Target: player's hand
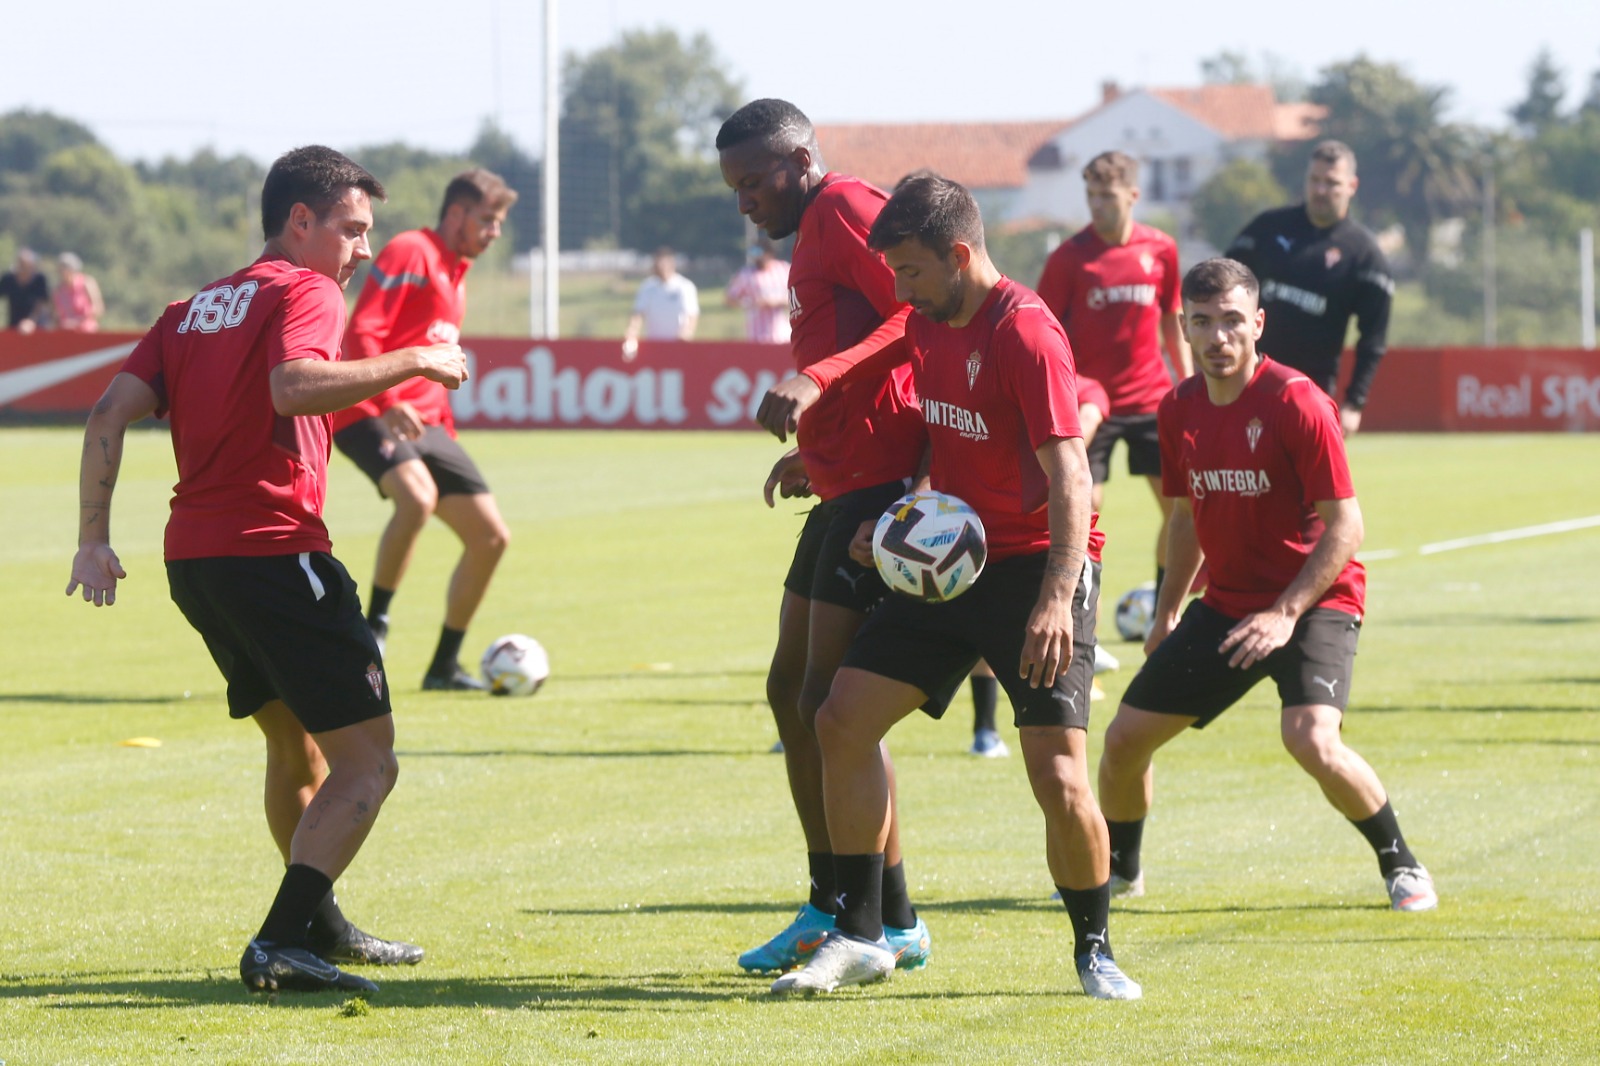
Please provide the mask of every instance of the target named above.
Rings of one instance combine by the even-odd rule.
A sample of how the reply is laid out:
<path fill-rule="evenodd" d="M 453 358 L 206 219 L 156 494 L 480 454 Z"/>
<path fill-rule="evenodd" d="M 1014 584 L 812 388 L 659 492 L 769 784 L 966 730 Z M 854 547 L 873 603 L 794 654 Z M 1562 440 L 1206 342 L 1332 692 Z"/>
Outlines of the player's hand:
<path fill-rule="evenodd" d="M 796 431 L 801 415 L 821 397 L 821 388 L 803 373 L 779 383 L 767 391 L 758 408 L 756 419 L 761 426 L 783 441 L 788 440 L 788 435 Z"/>
<path fill-rule="evenodd" d="M 413 405 L 402 401 L 382 413 L 381 418 L 388 429 L 400 440 L 415 440 L 422 436 L 426 428 Z"/>
<path fill-rule="evenodd" d="M 621 346 L 621 353 L 624 362 L 631 362 L 638 356 L 639 346 L 637 339 L 632 337 L 628 337 L 623 340 Z"/>
<path fill-rule="evenodd" d="M 1245 669 L 1260 661 L 1288 642 L 1294 632 L 1295 620 L 1274 608 L 1248 615 L 1234 626 L 1219 647 L 1219 653 L 1226 654 L 1231 650 L 1229 665 L 1236 668 Z"/>
<path fill-rule="evenodd" d="M 1179 614 L 1165 615 L 1158 613 L 1152 618 L 1151 625 L 1144 642 L 1144 651 L 1147 657 L 1165 640 L 1176 627 L 1180 618 Z"/>
<path fill-rule="evenodd" d="M 116 554 L 108 544 L 95 542 L 82 545 L 77 550 L 65 594 L 71 596 L 81 585 L 83 600 L 98 606 L 109 606 L 115 603 L 117 581 L 127 576 Z"/>
<path fill-rule="evenodd" d="M 876 569 L 876 562 L 873 556 L 872 543 L 876 520 L 868 519 L 861 523 L 848 548 L 848 554 L 853 561 L 866 568 Z"/>
<path fill-rule="evenodd" d="M 1070 587 L 1064 596 L 1048 588 L 1043 590 L 1027 624 L 1018 674 L 1034 688 L 1053 686 L 1056 680 L 1070 665 L 1073 648 L 1072 593 Z"/>
<path fill-rule="evenodd" d="M 457 389 L 468 377 L 465 352 L 457 344 L 437 344 L 411 349 L 419 362 L 417 375 L 442 384 L 448 389 Z"/>
<path fill-rule="evenodd" d="M 812 493 L 810 482 L 796 448 L 786 453 L 775 463 L 764 485 L 763 495 L 768 508 L 775 507 L 774 489 L 778 490 L 783 498 L 810 497 Z"/>
<path fill-rule="evenodd" d="M 1340 420 L 1342 435 L 1347 439 L 1355 435 L 1359 429 L 1362 419 L 1362 409 L 1346 406 L 1340 406 Z"/>

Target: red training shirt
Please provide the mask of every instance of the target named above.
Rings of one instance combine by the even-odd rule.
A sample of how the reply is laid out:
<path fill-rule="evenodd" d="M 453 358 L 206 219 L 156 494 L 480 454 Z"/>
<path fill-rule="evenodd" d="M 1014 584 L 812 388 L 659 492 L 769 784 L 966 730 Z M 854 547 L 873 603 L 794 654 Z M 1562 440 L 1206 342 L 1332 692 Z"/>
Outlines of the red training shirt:
<path fill-rule="evenodd" d="M 1048 479 L 1035 451 L 1051 439 L 1081 437 L 1073 358 L 1065 333 L 1035 293 L 1004 277 L 965 327 L 956 328 L 913 313 L 907 324 L 907 341 L 932 449 L 931 486 L 963 499 L 977 511 L 986 529 L 989 559 L 997 560 L 1049 549 Z M 1091 559 L 1100 560 L 1105 535 L 1093 527 L 1099 516 L 1093 515 L 1087 548 Z"/>
<path fill-rule="evenodd" d="M 1296 577 L 1325 528 L 1313 502 L 1355 497 L 1335 402 L 1304 374 L 1264 357 L 1239 399 L 1222 407 L 1211 403 L 1202 374 L 1183 382 L 1162 402 L 1158 415 L 1164 495 L 1190 498 L 1198 538 L 1209 569 L 1204 601 L 1227 616 L 1238 618 L 1270 607 Z M 1365 572 L 1353 558 L 1315 604 L 1361 616 L 1364 608 Z"/>
<path fill-rule="evenodd" d="M 791 345 L 798 370 L 860 343 L 882 325 L 909 312 L 894 296 L 894 276 L 879 254 L 867 248 L 867 234 L 888 196 L 864 181 L 829 172 L 813 192 L 802 213 L 789 271 Z M 796 439 L 813 491 L 824 501 L 850 491 L 912 477 L 921 461 L 925 440 L 909 369 L 901 366 L 856 378 L 825 394 L 801 416 Z"/>
<path fill-rule="evenodd" d="M 281 416 L 274 409 L 268 376 L 278 364 L 297 359 L 337 360 L 345 315 L 343 292 L 333 279 L 273 255 L 207 287 L 189 300 L 170 305 L 120 368 L 145 382 L 158 394 L 158 414 L 170 416 L 172 442 L 179 474 L 164 540 L 167 560 L 227 556 L 268 556 L 332 550 L 321 516 L 325 499 L 331 416 Z"/>
<path fill-rule="evenodd" d="M 400 348 L 458 342 L 465 311 L 465 276 L 472 262 L 451 252 L 433 229 L 418 229 L 397 234 L 375 258 L 351 316 L 344 347 L 346 359 L 367 358 Z M 412 404 L 424 425 L 442 425 L 453 438 L 456 434 L 448 390 L 442 384 L 417 376 L 333 416 L 335 432 L 363 419 L 378 416 L 401 401 Z"/>
<path fill-rule="evenodd" d="M 1159 326 L 1162 315 L 1180 310 L 1180 281 L 1177 246 L 1171 237 L 1149 226 L 1135 222 L 1127 244 L 1109 245 L 1089 226 L 1056 248 L 1047 259 L 1037 291 L 1068 333 L 1079 373 L 1103 383 L 1116 416 L 1153 413 L 1173 383 L 1172 374 L 1161 354 Z"/>

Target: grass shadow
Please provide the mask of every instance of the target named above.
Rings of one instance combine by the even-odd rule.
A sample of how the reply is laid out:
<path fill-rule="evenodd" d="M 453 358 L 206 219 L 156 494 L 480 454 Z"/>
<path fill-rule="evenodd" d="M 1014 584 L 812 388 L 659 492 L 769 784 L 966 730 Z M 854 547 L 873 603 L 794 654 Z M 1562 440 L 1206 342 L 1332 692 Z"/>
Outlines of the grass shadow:
<path fill-rule="evenodd" d="M 400 758 L 500 758 L 520 757 L 531 758 L 574 758 L 619 759 L 663 757 L 742 757 L 768 754 L 765 749 L 742 748 L 721 750 L 703 749 L 662 749 L 640 750 L 550 750 L 498 749 L 463 751 L 434 751 L 396 750 L 396 756 Z"/>
<path fill-rule="evenodd" d="M 178 704 L 192 701 L 191 697 L 181 694 L 165 696 L 151 696 L 101 695 L 77 693 L 0 693 L 0 704 L 8 703 L 52 705 L 155 705 Z"/>

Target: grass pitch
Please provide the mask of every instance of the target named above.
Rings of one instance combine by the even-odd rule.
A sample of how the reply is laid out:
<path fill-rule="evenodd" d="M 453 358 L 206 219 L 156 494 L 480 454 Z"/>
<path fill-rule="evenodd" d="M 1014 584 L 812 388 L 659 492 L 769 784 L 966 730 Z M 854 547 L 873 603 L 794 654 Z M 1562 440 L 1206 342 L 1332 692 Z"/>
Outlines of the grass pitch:
<path fill-rule="evenodd" d="M 965 701 L 942 724 L 915 717 L 895 731 L 910 887 L 935 941 L 929 969 L 815 1001 L 774 1001 L 733 959 L 786 923 L 802 896 L 803 856 L 762 694 L 779 593 L 802 508 L 764 509 L 758 492 L 777 445 L 755 434 L 481 433 L 468 436 L 515 532 L 510 554 L 467 643 L 476 652 L 501 632 L 529 631 L 549 648 L 555 675 L 536 698 L 504 701 L 416 692 L 436 631 L 454 546 L 447 530 L 431 528 L 394 607 L 390 660 L 401 755 L 400 784 L 340 891 L 347 912 L 369 930 L 426 944 L 428 960 L 405 972 L 366 971 L 384 987 L 376 997 L 246 994 L 235 967 L 276 886 L 279 864 L 260 815 L 261 744 L 252 726 L 227 720 L 221 678 L 167 598 L 159 551 L 173 464 L 163 433 L 132 434 L 113 518 L 114 541 L 130 574 L 113 609 L 63 598 L 73 539 L 77 431 L 9 429 L 0 488 L 4 744 L 0 746 L 0 1059 L 6 1062 L 727 1063 L 1456 1063 L 1600 1061 L 1600 608 L 1600 529 L 1424 554 L 1426 544 L 1600 513 L 1595 437 L 1360 436 L 1352 451 L 1367 522 L 1371 597 L 1346 734 L 1384 778 L 1414 849 L 1436 875 L 1444 903 L 1433 915 L 1389 913 L 1371 853 L 1281 750 L 1269 685 L 1204 733 L 1182 737 L 1158 759 L 1157 801 L 1145 838 L 1148 897 L 1113 908 L 1116 956 L 1147 992 L 1139 1004 L 1092 1003 L 1077 992 L 1066 916 L 1049 900 L 1040 824 L 1019 760 L 970 759 Z M 1115 593 L 1146 579 L 1156 509 L 1120 470 L 1108 489 L 1106 588 Z M 329 516 L 337 553 L 364 584 L 387 508 L 349 463 L 334 456 Z M 1094 716 L 1097 736 L 1141 657 L 1104 623 L 1101 632 L 1122 662 Z"/>

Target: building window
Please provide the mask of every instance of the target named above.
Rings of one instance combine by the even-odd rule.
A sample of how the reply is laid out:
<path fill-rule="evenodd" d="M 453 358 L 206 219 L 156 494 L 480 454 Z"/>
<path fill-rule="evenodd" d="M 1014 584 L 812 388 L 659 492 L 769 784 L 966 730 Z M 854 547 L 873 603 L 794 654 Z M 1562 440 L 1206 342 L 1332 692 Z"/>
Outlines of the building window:
<path fill-rule="evenodd" d="M 1192 172 L 1191 159 L 1187 157 L 1180 157 L 1173 160 L 1173 181 L 1174 191 L 1178 199 L 1188 199 L 1192 194 Z"/>
<path fill-rule="evenodd" d="M 1147 162 L 1148 168 L 1148 191 L 1150 199 L 1155 202 L 1164 202 L 1168 200 L 1167 188 L 1166 159 L 1152 159 Z"/>

